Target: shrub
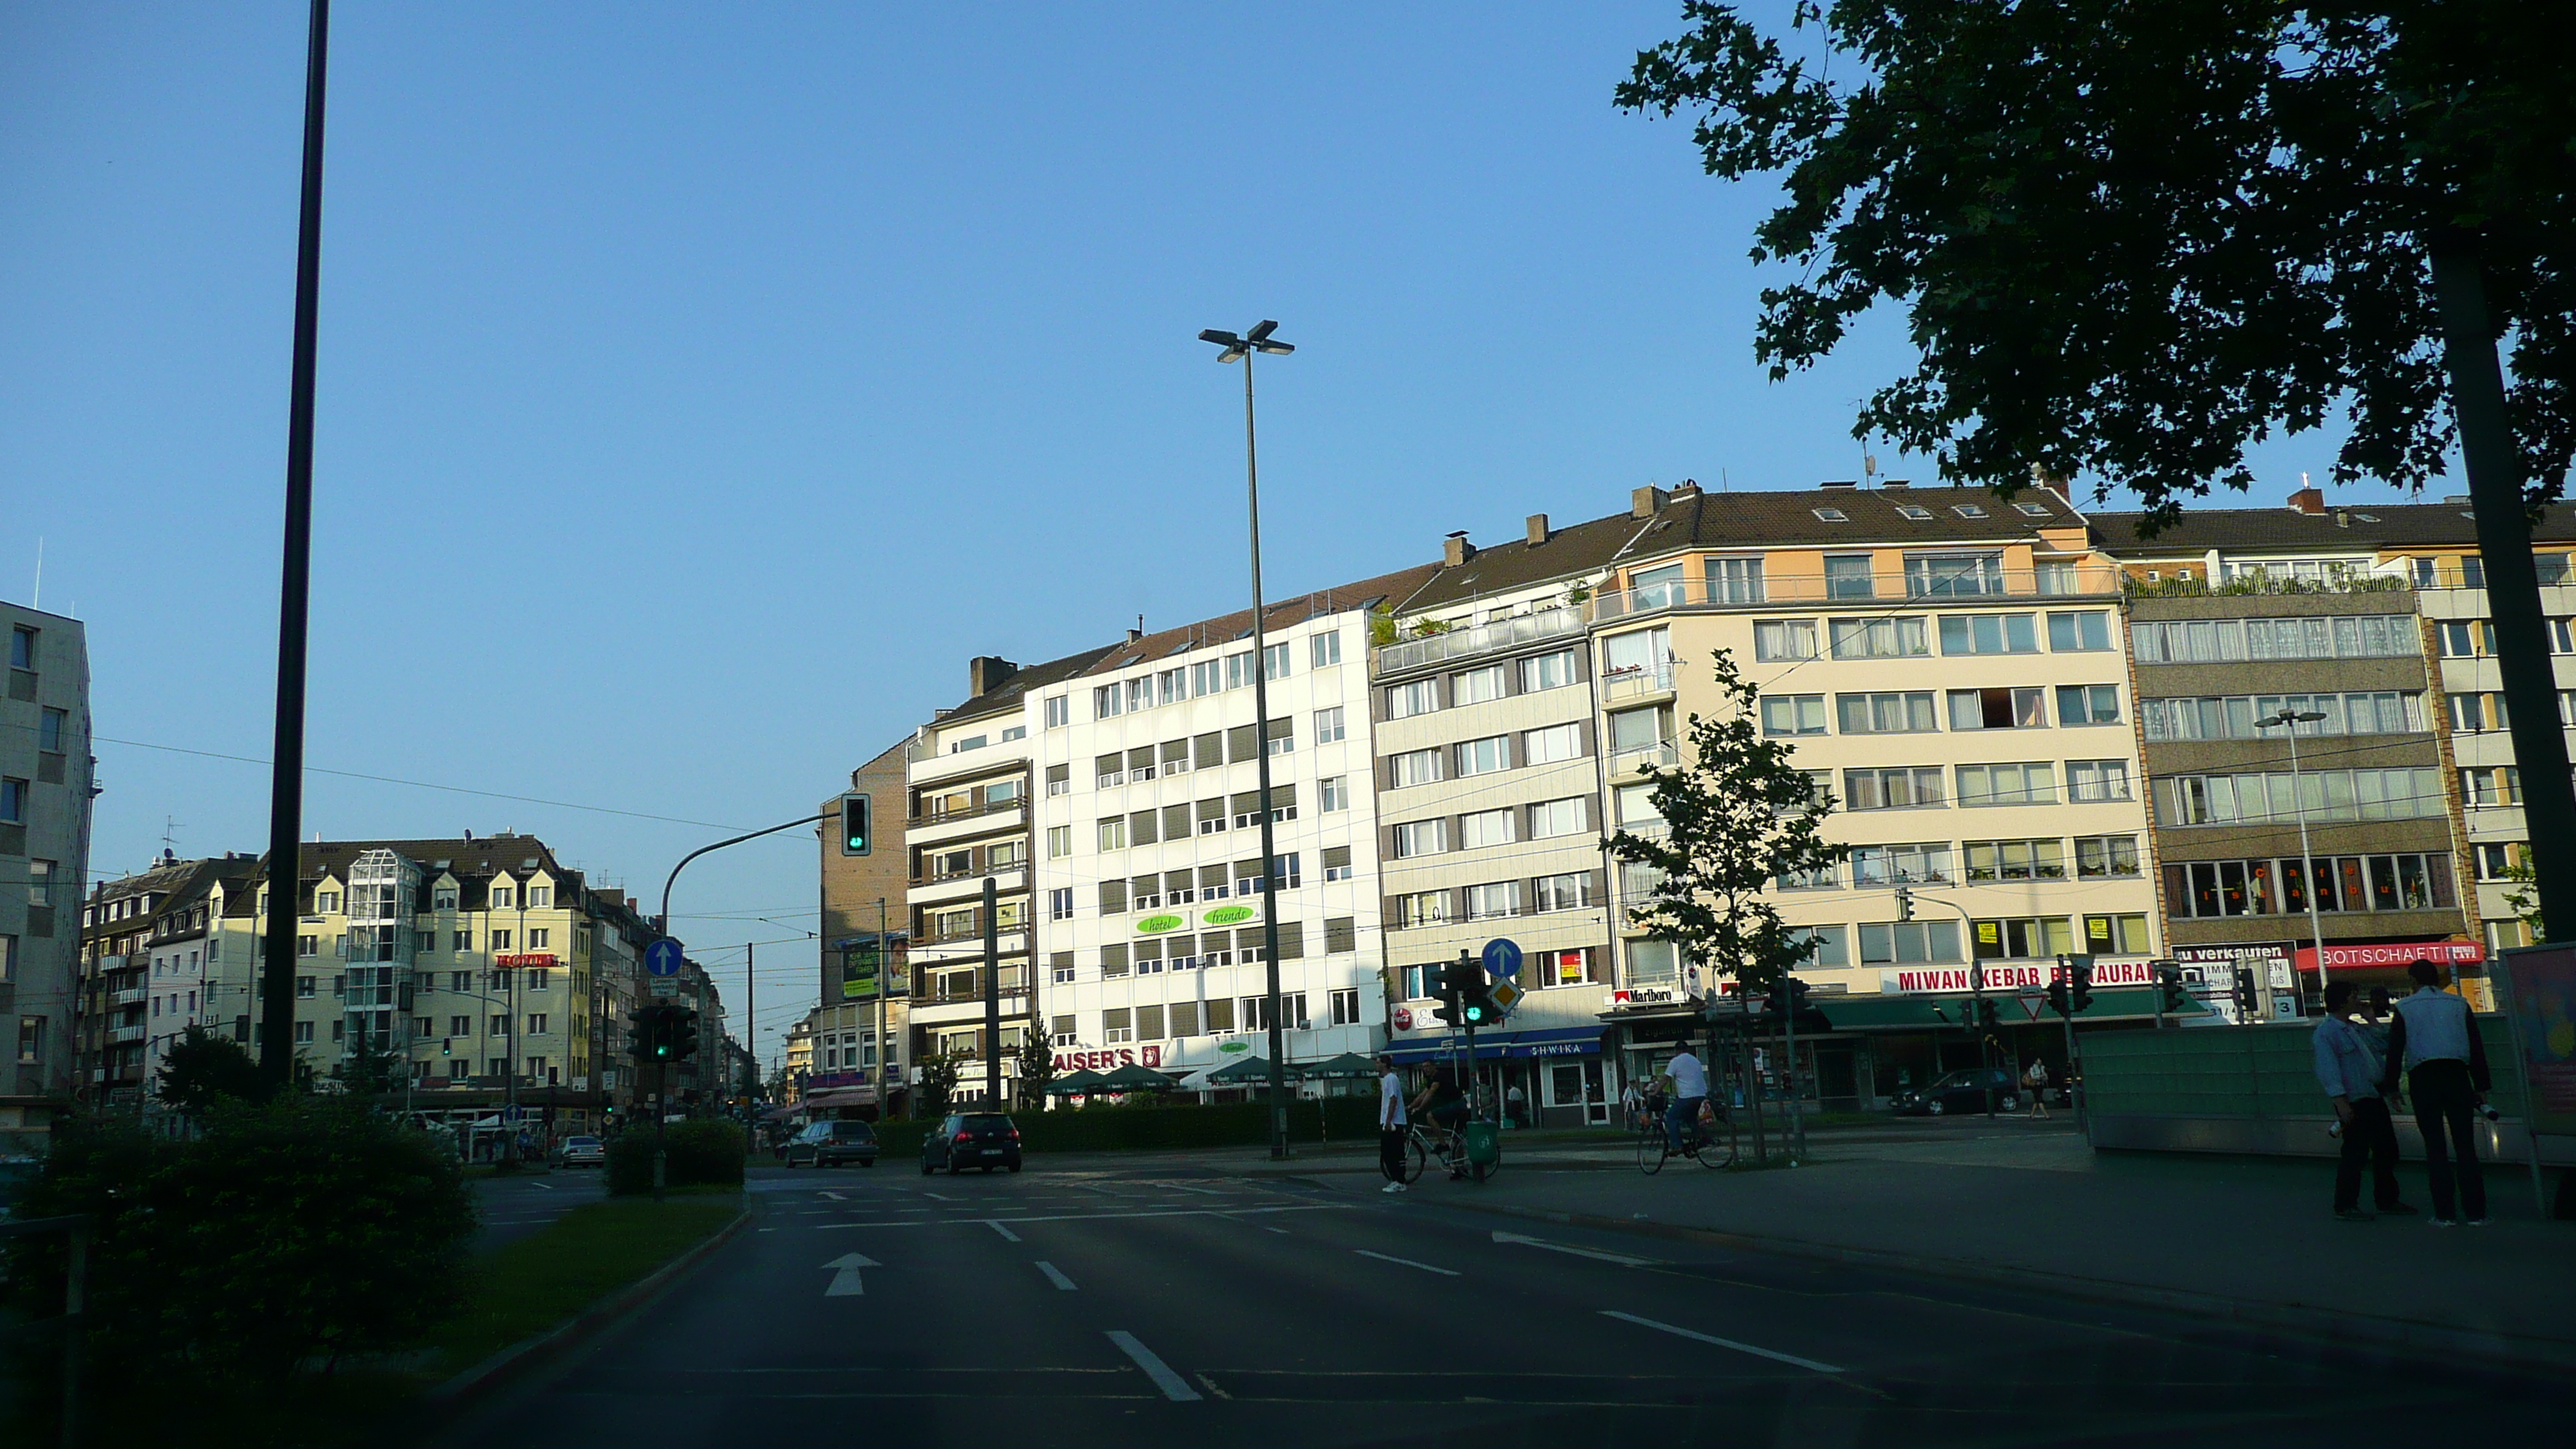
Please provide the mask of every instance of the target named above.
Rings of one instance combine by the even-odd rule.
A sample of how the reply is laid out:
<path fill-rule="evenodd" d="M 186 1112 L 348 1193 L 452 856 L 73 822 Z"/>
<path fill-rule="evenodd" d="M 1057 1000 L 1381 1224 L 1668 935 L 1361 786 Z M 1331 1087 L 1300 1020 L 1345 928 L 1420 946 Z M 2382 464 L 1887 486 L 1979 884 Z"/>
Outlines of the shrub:
<path fill-rule="evenodd" d="M 663 1144 L 666 1155 L 666 1186 L 713 1185 L 739 1186 L 743 1181 L 748 1138 L 738 1124 L 714 1119 L 697 1119 L 665 1126 Z M 607 1187 L 612 1196 L 651 1192 L 654 1133 L 649 1124 L 627 1130 L 608 1142 Z"/>
<path fill-rule="evenodd" d="M 428 1136 L 330 1098 L 288 1097 L 263 1106 L 217 1102 L 194 1141 L 157 1139 L 125 1123 L 68 1123 L 20 1212 L 29 1217 L 86 1212 L 94 1222 L 88 1281 L 89 1359 L 105 1390 L 175 1377 L 202 1383 L 282 1380 L 301 1363 L 406 1347 L 460 1302 L 463 1254 L 476 1225 L 472 1200 L 452 1155 Z M 45 1314 L 61 1302 L 65 1243 L 55 1234 L 12 1243 L 9 1289 L 23 1309 Z"/>

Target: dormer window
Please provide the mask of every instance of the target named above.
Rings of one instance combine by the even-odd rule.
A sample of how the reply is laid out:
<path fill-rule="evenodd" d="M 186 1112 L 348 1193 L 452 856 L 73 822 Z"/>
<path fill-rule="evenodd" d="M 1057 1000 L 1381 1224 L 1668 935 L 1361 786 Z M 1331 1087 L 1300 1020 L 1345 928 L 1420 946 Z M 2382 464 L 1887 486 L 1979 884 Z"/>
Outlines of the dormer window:
<path fill-rule="evenodd" d="M 455 911 L 459 904 L 459 892 L 454 886 L 433 889 L 433 909 L 440 911 Z"/>
<path fill-rule="evenodd" d="M 341 893 L 336 891 L 318 891 L 316 897 L 316 910 L 320 913 L 333 913 L 340 910 L 342 902 Z"/>
<path fill-rule="evenodd" d="M 1964 519 L 1981 519 L 1987 516 L 1986 512 L 1981 505 L 1973 504 L 1961 504 L 1954 506 L 1953 511 L 1956 515 Z"/>
<path fill-rule="evenodd" d="M 1917 505 L 1907 504 L 1899 504 L 1896 509 L 1902 517 L 1915 521 L 1932 521 L 1935 516 L 1929 509 Z"/>
<path fill-rule="evenodd" d="M 491 906 L 496 909 L 510 909 L 514 903 L 514 889 L 510 886 L 495 886 L 491 893 Z"/>
<path fill-rule="evenodd" d="M 1812 510 L 1815 516 L 1822 521 L 1836 523 L 1848 521 L 1848 516 L 1843 509 L 1829 507 L 1818 507 Z"/>
<path fill-rule="evenodd" d="M 536 885 L 527 888 L 527 906 L 531 909 L 543 909 L 552 907 L 552 890 L 550 886 Z"/>

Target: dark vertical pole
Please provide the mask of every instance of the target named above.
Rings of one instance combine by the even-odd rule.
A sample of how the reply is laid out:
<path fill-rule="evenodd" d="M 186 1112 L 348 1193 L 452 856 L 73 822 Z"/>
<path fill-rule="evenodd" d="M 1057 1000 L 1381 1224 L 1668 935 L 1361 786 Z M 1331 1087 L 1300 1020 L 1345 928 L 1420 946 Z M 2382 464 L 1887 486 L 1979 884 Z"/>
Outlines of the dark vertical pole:
<path fill-rule="evenodd" d="M 746 1042 L 748 1062 L 744 1090 L 747 1100 L 756 1098 L 758 1078 L 756 1040 L 756 973 L 754 963 L 754 943 L 746 943 Z"/>
<path fill-rule="evenodd" d="M 998 979 L 997 879 L 988 875 L 983 882 L 982 907 L 983 911 L 985 1028 L 985 1047 L 987 1111 L 1001 1111 L 999 1034 L 1000 1026 L 1000 1001 Z"/>
<path fill-rule="evenodd" d="M 2471 499 L 2516 762 L 2523 790 L 2527 840 L 2532 844 L 2536 891 L 2546 932 L 2551 939 L 2576 938 L 2576 790 L 2563 731 L 2522 481 L 2522 462 L 2513 443 L 2476 242 L 2465 235 L 2449 235 L 2433 241 L 2432 267 L 2444 334 L 2444 356 Z"/>
<path fill-rule="evenodd" d="M 292 1079 L 293 982 L 300 883 L 299 851 L 310 558 L 313 413 L 329 0 L 311 0 L 293 343 L 275 724 L 264 973 L 260 988 L 262 1073 L 273 1088 L 283 1090 Z"/>
<path fill-rule="evenodd" d="M 1253 381 L 1254 349 L 1248 348 L 1243 353 L 1246 405 L 1247 485 L 1252 593 L 1252 627 L 1256 716 L 1256 762 L 1262 866 L 1262 908 L 1268 1014 L 1270 1137 L 1272 1159 L 1283 1159 L 1289 1155 L 1284 1057 L 1284 1030 L 1277 913 L 1277 885 L 1266 691 L 1266 643 L 1259 529 Z"/>

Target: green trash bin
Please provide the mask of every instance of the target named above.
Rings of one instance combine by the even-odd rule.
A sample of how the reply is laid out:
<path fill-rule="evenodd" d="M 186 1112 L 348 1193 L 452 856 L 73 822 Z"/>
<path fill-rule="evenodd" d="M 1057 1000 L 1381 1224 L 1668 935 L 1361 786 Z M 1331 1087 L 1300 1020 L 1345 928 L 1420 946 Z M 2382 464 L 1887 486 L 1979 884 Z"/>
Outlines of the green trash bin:
<path fill-rule="evenodd" d="M 1496 1123 L 1488 1121 L 1472 1121 L 1465 1127 L 1466 1153 L 1469 1165 L 1478 1171 L 1479 1176 L 1498 1165 L 1500 1156 L 1500 1130 Z"/>

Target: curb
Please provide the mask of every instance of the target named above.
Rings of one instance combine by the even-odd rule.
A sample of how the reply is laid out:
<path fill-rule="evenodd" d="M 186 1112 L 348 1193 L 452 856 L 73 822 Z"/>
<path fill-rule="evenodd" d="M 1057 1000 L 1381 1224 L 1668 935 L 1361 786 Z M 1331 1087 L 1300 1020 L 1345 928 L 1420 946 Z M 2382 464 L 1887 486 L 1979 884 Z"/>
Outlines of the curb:
<path fill-rule="evenodd" d="M 423 1392 L 418 1403 L 433 1416 L 452 1420 L 504 1387 L 564 1356 L 672 1285 L 741 1231 L 752 1215 L 748 1202 L 734 1219 L 685 1252 L 644 1277 L 605 1296 L 550 1329 L 509 1346 Z"/>
<path fill-rule="evenodd" d="M 1498 1216 L 1930 1276 L 2073 1299 L 2153 1308 L 2240 1325 L 2253 1325 L 2347 1348 L 2357 1343 L 2416 1354 L 2431 1350 L 2470 1356 L 2496 1366 L 2561 1373 L 2576 1371 L 2576 1343 L 2511 1337 L 2431 1323 L 2256 1302 L 2215 1295 L 1972 1262 L 1677 1225 L 1502 1204 L 1446 1200 L 1439 1205 Z"/>

